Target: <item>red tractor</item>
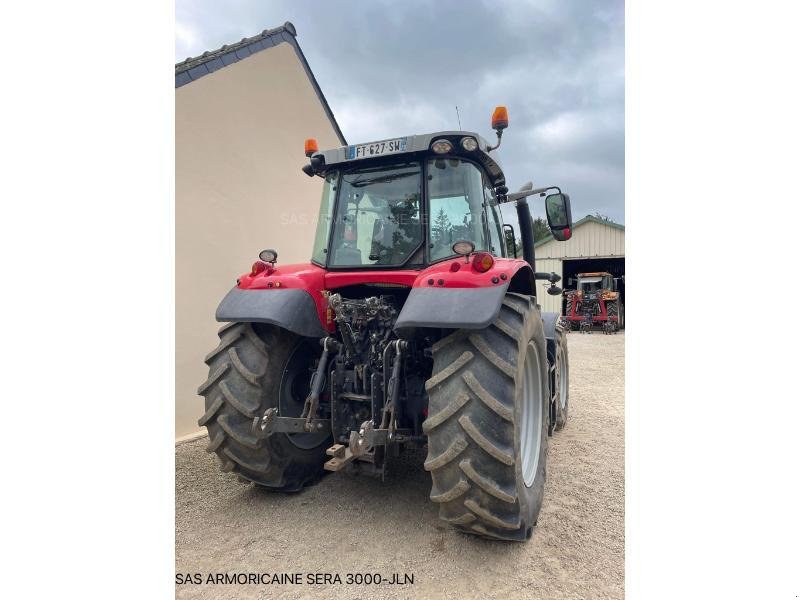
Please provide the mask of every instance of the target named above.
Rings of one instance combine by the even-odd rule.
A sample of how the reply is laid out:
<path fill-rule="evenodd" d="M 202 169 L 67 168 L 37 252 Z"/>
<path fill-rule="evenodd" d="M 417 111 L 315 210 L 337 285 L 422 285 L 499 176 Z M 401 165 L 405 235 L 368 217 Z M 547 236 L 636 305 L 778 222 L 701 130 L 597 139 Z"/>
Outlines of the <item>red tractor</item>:
<path fill-rule="evenodd" d="M 624 327 L 624 307 L 621 294 L 617 284 L 618 279 L 608 272 L 590 272 L 577 274 L 577 289 L 563 292 L 566 298 L 565 315 L 562 319 L 573 329 L 585 329 L 597 325 L 608 331 L 615 332 Z"/>
<path fill-rule="evenodd" d="M 529 540 L 543 500 L 549 435 L 566 425 L 569 399 L 567 339 L 555 313 L 542 313 L 536 299 L 536 279 L 551 280 L 549 294 L 561 295 L 556 274 L 535 273 L 532 220 L 526 197 L 541 194 L 553 236 L 562 241 L 570 238 L 572 225 L 569 197 L 557 188 L 526 189 L 509 195 L 502 169 L 489 153 L 498 146 L 508 119 L 505 107 L 498 107 L 491 121 L 499 139 L 494 147 L 474 132 L 447 131 L 354 145 L 319 152 L 315 140 L 307 140 L 305 174 L 324 179 L 319 222 L 309 264 L 277 265 L 278 252 L 266 249 L 220 303 L 215 317 L 224 324 L 218 347 L 208 354 L 209 377 L 197 392 L 205 397 L 205 412 L 198 424 L 208 427 L 209 451 L 218 455 L 222 469 L 272 491 L 295 492 L 315 482 L 327 471 L 355 470 L 383 477 L 394 458 L 406 450 L 428 449 L 424 467 L 432 476 L 431 500 L 439 505 L 441 518 L 464 532 L 502 540 Z M 506 237 L 498 203 L 516 202 L 524 261 L 506 246 Z"/>

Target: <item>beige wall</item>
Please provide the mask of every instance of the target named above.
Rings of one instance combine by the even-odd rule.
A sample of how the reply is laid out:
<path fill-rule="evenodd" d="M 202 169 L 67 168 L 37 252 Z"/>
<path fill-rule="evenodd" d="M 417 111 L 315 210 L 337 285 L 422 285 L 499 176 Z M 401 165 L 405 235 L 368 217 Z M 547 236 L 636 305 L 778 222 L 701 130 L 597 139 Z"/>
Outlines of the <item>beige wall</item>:
<path fill-rule="evenodd" d="M 235 279 L 249 269 L 261 248 L 276 248 L 280 264 L 309 261 L 321 190 L 321 179 L 308 177 L 299 170 L 304 163 L 303 140 L 315 136 L 322 149 L 341 145 L 294 49 L 283 42 L 176 89 L 176 433 L 178 437 L 199 431 L 197 420 L 205 410 L 196 390 L 208 374 L 202 358 L 217 345 L 215 309 L 226 292 L 235 284 Z"/>

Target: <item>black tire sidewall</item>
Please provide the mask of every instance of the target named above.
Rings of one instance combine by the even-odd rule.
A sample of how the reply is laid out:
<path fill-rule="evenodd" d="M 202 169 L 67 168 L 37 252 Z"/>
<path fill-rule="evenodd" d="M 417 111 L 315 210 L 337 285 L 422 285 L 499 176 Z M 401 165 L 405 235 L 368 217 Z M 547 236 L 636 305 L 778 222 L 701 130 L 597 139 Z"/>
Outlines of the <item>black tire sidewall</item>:
<path fill-rule="evenodd" d="M 520 515 L 528 530 L 525 536 L 530 537 L 532 527 L 536 524 L 543 500 L 546 477 L 546 468 L 548 449 L 548 433 L 550 398 L 546 341 L 539 308 L 534 308 L 528 312 L 525 328 L 527 335 L 523 337 L 522 344 L 519 350 L 522 358 L 518 363 L 514 413 L 514 435 L 515 471 L 517 483 L 517 492 L 520 504 Z M 542 413 L 540 417 L 541 434 L 540 438 L 539 461 L 533 483 L 530 487 L 525 485 L 522 469 L 521 435 L 524 374 L 528 343 L 533 343 L 539 360 L 542 401 Z"/>
<path fill-rule="evenodd" d="M 556 346 L 555 350 L 557 358 L 561 352 L 561 371 L 559 384 L 560 388 L 555 399 L 556 405 L 556 419 L 555 430 L 562 430 L 566 425 L 568 420 L 569 410 L 569 357 L 567 341 L 567 337 L 561 332 L 556 330 L 555 338 Z M 561 406 L 561 396 L 563 388 L 566 388 L 566 398 L 564 407 Z"/>
<path fill-rule="evenodd" d="M 293 489 L 298 486 L 290 482 L 301 479 L 313 479 L 323 474 L 322 466 L 327 458 L 325 451 L 331 444 L 332 437 L 322 440 L 319 445 L 309 449 L 299 448 L 289 439 L 289 434 L 283 433 L 277 433 L 269 437 L 264 445 L 270 452 L 273 458 L 281 459 L 284 464 L 284 475 L 287 482 L 287 488 Z M 279 366 L 267 364 L 269 372 L 274 375 L 269 385 L 265 385 L 262 391 L 262 402 L 261 407 L 262 415 L 268 408 L 279 407 L 279 396 L 282 392 L 281 387 L 284 372 L 287 367 L 292 356 L 299 347 L 304 344 L 313 344 L 314 341 L 290 334 L 289 351 L 284 354 Z M 263 328 L 256 328 L 257 333 L 263 338 Z"/>
<path fill-rule="evenodd" d="M 225 400 L 205 424 L 224 471 L 233 471 L 241 477 L 271 490 L 292 492 L 297 491 L 321 477 L 330 439 L 322 441 L 319 446 L 309 449 L 297 448 L 284 433 L 274 434 L 265 439 L 255 438 L 252 429 L 253 420 L 259 418 L 267 409 L 279 406 L 279 395 L 284 372 L 291 357 L 300 344 L 314 342 L 272 325 L 248 323 L 236 323 L 224 327 L 220 332 L 220 347 L 207 362 L 211 374 L 203 389 L 206 411 L 213 411 L 216 403 Z M 240 374 L 232 360 L 234 354 L 255 379 L 249 382 Z M 224 369 L 224 375 L 216 380 L 213 374 Z M 246 406 L 250 414 L 241 411 L 241 406 Z"/>

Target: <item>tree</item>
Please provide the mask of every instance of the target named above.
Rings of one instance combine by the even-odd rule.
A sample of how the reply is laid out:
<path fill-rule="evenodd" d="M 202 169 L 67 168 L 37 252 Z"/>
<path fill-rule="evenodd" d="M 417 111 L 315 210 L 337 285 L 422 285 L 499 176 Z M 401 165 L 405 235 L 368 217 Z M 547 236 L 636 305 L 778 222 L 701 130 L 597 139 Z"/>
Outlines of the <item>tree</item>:
<path fill-rule="evenodd" d="M 534 237 L 534 243 L 543 239 L 551 234 L 549 227 L 547 224 L 546 220 L 541 217 L 535 217 L 532 222 L 532 226 Z M 505 229 L 506 247 L 510 255 L 512 254 L 514 248 L 516 247 L 517 253 L 517 258 L 522 257 L 522 243 L 521 238 L 515 238 L 510 229 Z"/>
<path fill-rule="evenodd" d="M 611 218 L 606 215 L 601 214 L 599 211 L 594 214 L 594 217 L 604 222 L 611 223 L 615 223 Z"/>
<path fill-rule="evenodd" d="M 536 217 L 533 221 L 534 242 L 538 242 L 551 234 L 549 227 L 545 219 L 541 217 Z"/>
<path fill-rule="evenodd" d="M 452 224 L 449 219 L 443 208 L 440 208 L 434 221 L 432 229 L 433 238 L 435 242 L 447 241 L 446 237 L 448 233 L 452 228 Z"/>

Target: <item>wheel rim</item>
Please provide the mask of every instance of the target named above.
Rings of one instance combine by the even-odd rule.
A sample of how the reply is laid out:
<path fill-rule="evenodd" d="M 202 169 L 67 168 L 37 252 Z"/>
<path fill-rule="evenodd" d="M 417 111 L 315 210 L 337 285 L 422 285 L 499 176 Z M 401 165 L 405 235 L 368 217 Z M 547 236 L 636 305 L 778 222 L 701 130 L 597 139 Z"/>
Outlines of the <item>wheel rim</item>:
<path fill-rule="evenodd" d="M 542 431 L 541 423 L 542 415 L 542 386 L 540 365 L 538 352 L 534 343 L 530 341 L 526 351 L 523 380 L 521 430 L 520 442 L 521 448 L 521 466 L 524 484 L 529 488 L 533 483 L 538 469 Z"/>
<path fill-rule="evenodd" d="M 566 409 L 567 405 L 568 391 L 568 365 L 565 359 L 563 346 L 559 344 L 559 349 L 556 356 L 556 371 L 555 375 L 556 381 L 556 389 L 557 391 L 559 404 L 562 411 Z"/>
<path fill-rule="evenodd" d="M 310 374 L 309 365 L 313 363 L 316 354 L 308 343 L 302 342 L 296 347 L 288 360 L 282 376 L 279 394 L 279 408 L 278 412 L 281 416 L 294 417 L 300 417 L 309 391 Z M 328 433 L 301 433 L 285 434 L 290 442 L 298 448 L 307 450 L 317 447 L 327 439 Z"/>

